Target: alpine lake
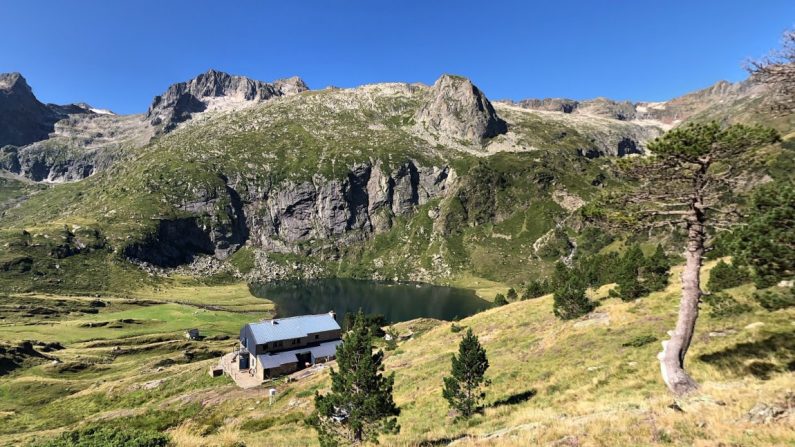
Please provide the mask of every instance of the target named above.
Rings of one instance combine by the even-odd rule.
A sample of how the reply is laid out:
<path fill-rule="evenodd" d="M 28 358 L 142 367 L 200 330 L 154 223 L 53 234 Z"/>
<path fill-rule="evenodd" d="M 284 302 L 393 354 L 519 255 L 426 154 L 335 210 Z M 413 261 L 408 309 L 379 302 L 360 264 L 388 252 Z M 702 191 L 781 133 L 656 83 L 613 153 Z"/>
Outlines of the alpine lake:
<path fill-rule="evenodd" d="M 388 323 L 396 323 L 424 317 L 450 321 L 469 316 L 491 307 L 491 303 L 478 297 L 473 290 L 416 283 L 400 283 L 347 279 L 318 279 L 320 280 L 297 281 L 251 284 L 250 289 L 255 296 L 268 299 L 275 303 L 277 316 L 281 318 L 300 315 L 326 313 L 333 310 L 341 319 L 346 314 L 361 311 L 368 315 L 383 315 Z"/>

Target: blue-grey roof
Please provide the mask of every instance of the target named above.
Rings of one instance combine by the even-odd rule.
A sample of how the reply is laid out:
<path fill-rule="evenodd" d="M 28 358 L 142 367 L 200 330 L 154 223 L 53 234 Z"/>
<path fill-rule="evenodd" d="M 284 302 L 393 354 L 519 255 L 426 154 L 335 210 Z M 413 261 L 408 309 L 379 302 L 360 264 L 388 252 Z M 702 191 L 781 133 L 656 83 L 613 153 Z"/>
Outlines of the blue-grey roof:
<path fill-rule="evenodd" d="M 279 319 L 267 320 L 257 323 L 252 323 L 248 324 L 255 339 L 255 344 L 262 344 L 274 341 L 287 340 L 305 337 L 311 334 L 341 329 L 334 317 L 330 312 L 325 314 L 299 316 Z"/>
<path fill-rule="evenodd" d="M 341 345 L 343 340 L 334 340 L 319 344 L 318 346 L 299 348 L 292 350 L 269 354 L 265 354 L 257 356 L 259 361 L 265 369 L 275 368 L 285 364 L 295 363 L 298 361 L 297 354 L 302 353 L 311 352 L 313 360 L 320 358 L 327 358 L 335 355 L 337 346 Z"/>

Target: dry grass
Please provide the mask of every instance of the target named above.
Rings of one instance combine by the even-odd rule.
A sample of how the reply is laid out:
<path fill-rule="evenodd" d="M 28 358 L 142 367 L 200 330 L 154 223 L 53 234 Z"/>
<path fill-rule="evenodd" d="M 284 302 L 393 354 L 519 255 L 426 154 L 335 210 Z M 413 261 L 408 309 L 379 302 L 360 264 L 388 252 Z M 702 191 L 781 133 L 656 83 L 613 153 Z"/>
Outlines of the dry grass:
<path fill-rule="evenodd" d="M 702 386 L 699 394 L 677 402 L 684 412 L 669 408 L 674 402 L 661 381 L 656 357 L 660 342 L 674 325 L 678 302 L 678 268 L 668 289 L 628 304 L 607 296 L 608 286 L 590 292 L 600 304 L 596 311 L 606 316 L 598 324 L 582 325 L 575 321 L 561 322 L 552 316 L 551 296 L 513 303 L 479 313 L 455 324 L 473 329 L 487 350 L 490 362 L 485 413 L 465 422 L 453 420 L 441 395 L 442 378 L 450 371 L 449 357 L 456 349 L 462 333 L 451 331 L 451 323 L 427 319 L 398 324 L 399 332 L 416 334 L 386 355 L 386 371 L 395 373 L 395 400 L 402 410 L 400 435 L 381 437 L 382 446 L 444 445 L 471 445 L 642 446 L 646 445 L 707 446 L 795 446 L 794 416 L 766 424 L 752 423 L 746 416 L 757 403 L 778 403 L 787 391 L 795 389 L 795 377 L 787 370 L 795 359 L 792 338 L 795 309 L 766 312 L 748 299 L 754 288 L 748 284 L 729 291 L 737 300 L 752 305 L 752 312 L 717 320 L 703 311 L 686 365 Z M 290 383 L 283 381 L 272 384 L 279 392 L 272 406 L 268 404 L 265 387 L 241 392 L 223 379 L 200 379 L 214 359 L 154 372 L 147 368 L 155 357 L 140 356 L 112 367 L 113 379 L 68 398 L 77 401 L 96 394 L 117 395 L 156 378 L 169 379 L 151 397 L 146 397 L 147 408 L 180 408 L 194 401 L 202 405 L 201 411 L 168 431 L 177 446 L 230 446 L 239 441 L 248 446 L 276 446 L 317 445 L 316 435 L 301 419 L 312 410 L 314 392 L 329 387 L 327 371 Z M 129 405 L 116 404 L 91 418 L 122 418 L 141 407 L 131 400 Z M 772 368 L 767 376 L 753 375 L 752 365 L 763 364 Z M 172 296 L 190 296 L 190 289 L 182 289 Z M 0 440 L 10 443 L 32 433 Z M 628 343 L 654 337 L 657 341 L 646 343 Z M 231 288 L 231 296 L 241 291 Z M 180 385 L 193 380 L 196 385 Z"/>
<path fill-rule="evenodd" d="M 589 446 L 648 445 L 714 446 L 723 445 L 763 446 L 794 445 L 793 416 L 770 424 L 755 424 L 746 418 L 747 412 L 759 402 L 776 403 L 787 390 L 795 389 L 793 374 L 779 371 L 766 380 L 698 358 L 703 354 L 728 353 L 738 344 L 760 342 L 772 336 L 792 333 L 794 310 L 769 313 L 757 308 L 752 313 L 717 321 L 703 313 L 688 360 L 689 368 L 703 386 L 697 395 L 678 401 L 683 413 L 669 407 L 675 401 L 663 387 L 655 357 L 660 342 L 634 347 L 621 345 L 637 336 L 650 335 L 662 340 L 673 326 L 678 300 L 676 280 L 667 290 L 632 303 L 606 298 L 608 286 L 591 294 L 602 302 L 597 311 L 609 315 L 609 325 L 575 326 L 576 322 L 560 322 L 551 315 L 551 296 L 515 303 L 481 313 L 457 323 L 473 329 L 488 351 L 490 362 L 487 407 L 484 414 L 464 423 L 452 420 L 440 392 L 442 378 L 449 369 L 449 356 L 454 352 L 461 333 L 453 333 L 448 322 L 423 321 L 424 334 L 403 343 L 386 359 L 386 371 L 396 373 L 395 400 L 402 409 L 400 435 L 381 438 L 384 445 L 413 446 L 426 442 L 439 444 L 524 446 L 529 445 Z M 264 430 L 250 433 L 241 429 L 240 420 L 262 420 L 297 411 L 311 412 L 312 391 L 327 386 L 326 374 L 296 383 L 278 385 L 282 397 L 271 407 L 249 401 L 223 404 L 223 409 L 238 418 L 227 426 L 228 431 L 202 439 L 181 434 L 196 431 L 181 427 L 174 431 L 178 445 L 222 445 L 235 437 L 249 445 L 316 445 L 314 432 L 300 423 L 276 424 Z M 786 352 L 759 352 L 759 358 L 779 362 Z M 731 362 L 742 366 L 759 359 L 737 358 Z M 751 289 L 749 285 L 734 292 L 743 300 Z M 512 396 L 520 396 L 514 404 L 493 405 Z M 745 329 L 749 322 L 765 322 L 760 328 Z M 721 330 L 726 336 L 706 335 Z"/>

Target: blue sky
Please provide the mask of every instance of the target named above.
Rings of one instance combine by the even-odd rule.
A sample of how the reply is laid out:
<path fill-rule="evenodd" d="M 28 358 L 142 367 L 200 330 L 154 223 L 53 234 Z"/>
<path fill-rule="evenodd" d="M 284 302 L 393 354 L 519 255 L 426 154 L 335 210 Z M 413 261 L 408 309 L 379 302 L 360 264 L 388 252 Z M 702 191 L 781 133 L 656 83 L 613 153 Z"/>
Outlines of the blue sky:
<path fill-rule="evenodd" d="M 747 58 L 760 56 L 778 45 L 781 32 L 795 24 L 795 0 L 606 1 L 451 1 L 447 0 L 401 1 L 205 1 L 0 0 L 0 72 L 20 71 L 42 101 L 60 103 L 83 101 L 121 113 L 144 112 L 152 98 L 172 84 L 212 68 L 267 81 L 293 75 L 301 76 L 313 89 L 333 85 L 344 87 L 383 81 L 433 82 L 442 72 L 469 76 L 490 98 L 567 97 L 580 99 L 598 96 L 636 100 L 664 100 L 725 79 L 736 82 L 746 76 L 741 65 Z"/>

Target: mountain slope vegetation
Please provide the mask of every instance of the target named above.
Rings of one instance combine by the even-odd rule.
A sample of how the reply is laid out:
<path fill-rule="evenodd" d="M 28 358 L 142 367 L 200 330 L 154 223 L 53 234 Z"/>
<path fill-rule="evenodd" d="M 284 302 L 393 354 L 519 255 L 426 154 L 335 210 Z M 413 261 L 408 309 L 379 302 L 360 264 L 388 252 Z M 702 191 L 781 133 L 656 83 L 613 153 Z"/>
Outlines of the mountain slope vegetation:
<path fill-rule="evenodd" d="M 752 192 L 792 183 L 795 172 L 795 115 L 772 115 L 766 88 L 749 83 L 724 83 L 662 103 L 629 103 L 600 98 L 587 102 L 561 99 L 491 102 L 470 80 L 445 74 L 433 85 L 395 83 L 311 90 L 297 77 L 266 83 L 210 70 L 157 96 L 146 115 L 118 115 L 86 105 L 58 106 L 40 104 L 19 74 L 0 77 L 0 114 L 30 109 L 23 133 L 0 135 L 0 445 L 22 445 L 81 429 L 104 427 L 164 433 L 177 445 L 316 445 L 316 435 L 305 423 L 315 392 L 328 390 L 328 370 L 318 368 L 294 381 L 275 381 L 278 394 L 270 406 L 264 389 L 240 390 L 227 378 L 210 378 L 206 370 L 237 345 L 236 334 L 241 324 L 275 315 L 274 304 L 251 294 L 248 283 L 281 279 L 339 277 L 447 284 L 476 290 L 481 297 L 505 304 L 456 322 L 421 319 L 395 325 L 404 338 L 385 357 L 386 372 L 395 372 L 395 402 L 400 408 L 400 433 L 380 438 L 387 445 L 791 445 L 793 367 L 792 306 L 758 298 L 792 289 L 790 283 L 753 284 L 748 276 L 704 299 L 687 369 L 703 387 L 699 395 L 674 402 L 663 386 L 655 356 L 675 320 L 681 266 L 673 267 L 667 288 L 622 301 L 610 274 L 625 252 L 666 257 L 680 265 L 684 234 L 676 225 L 639 232 L 630 209 L 615 204 L 639 185 L 621 169 L 630 160 L 648 155 L 650 142 L 671 128 L 692 122 L 751 123 L 775 127 L 783 141 L 743 153 L 739 187 L 720 196 L 743 213 L 755 207 Z M 450 415 L 440 389 L 461 330 L 472 329 L 486 350 L 490 363 L 485 412 L 463 422 Z M 555 317 L 550 289 L 563 271 L 589 276 L 588 314 L 565 322 Z M 705 274 L 722 258 L 725 271 L 733 241 L 717 237 Z M 185 340 L 184 330 L 201 327 L 203 340 Z M 533 294 L 520 301 L 528 285 L 537 285 Z M 611 225 L 596 223 L 607 215 Z"/>
<path fill-rule="evenodd" d="M 7 248 L 1 260 L 0 283 L 11 290 L 118 291 L 144 274 L 139 265 L 155 270 L 187 265 L 200 276 L 217 274 L 261 280 L 295 277 L 342 276 L 449 282 L 468 275 L 517 284 L 542 276 L 558 260 L 599 248 L 585 241 L 577 210 L 596 196 L 626 186 L 615 170 L 615 157 L 644 153 L 646 143 L 669 127 L 668 116 L 702 119 L 715 108 L 727 113 L 764 101 L 760 88 L 717 86 L 655 109 L 668 112 L 625 115 L 605 114 L 614 105 L 605 99 L 599 107 L 581 106 L 572 113 L 534 109 L 503 103 L 490 104 L 487 98 L 465 78 L 444 75 L 432 88 L 417 84 L 375 84 L 352 89 L 308 90 L 299 79 L 258 84 L 211 70 L 186 83 L 176 84 L 152 104 L 159 116 L 175 117 L 165 128 L 156 118 L 136 124 L 150 141 L 112 149 L 120 156 L 94 163 L 88 177 L 49 186 L 41 183 L 22 186 L 39 178 L 6 163 L 5 196 L 0 213 L 0 241 Z M 787 142 L 760 155 L 757 181 L 788 176 L 792 153 Z M 256 268 L 242 273 L 226 260 L 242 247 L 254 254 Z M 10 161 L 44 144 L 60 147 L 58 133 L 23 147 L 5 146 Z M 110 278 L 95 284 L 75 280 L 73 266 L 82 264 Z M 71 120 L 106 118 L 129 121 L 133 118 L 89 112 L 89 118 L 69 114 Z M 785 132 L 790 129 L 788 119 L 773 120 Z M 58 156 L 69 165 L 71 148 Z M 633 106 L 635 110 L 648 110 L 649 104 Z M 176 109 L 194 103 L 189 112 Z M 87 152 L 74 159 L 83 164 Z"/>

